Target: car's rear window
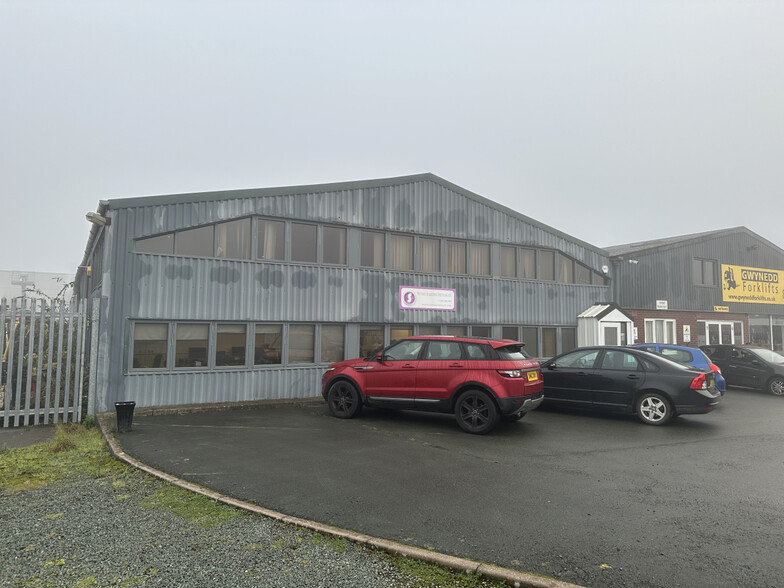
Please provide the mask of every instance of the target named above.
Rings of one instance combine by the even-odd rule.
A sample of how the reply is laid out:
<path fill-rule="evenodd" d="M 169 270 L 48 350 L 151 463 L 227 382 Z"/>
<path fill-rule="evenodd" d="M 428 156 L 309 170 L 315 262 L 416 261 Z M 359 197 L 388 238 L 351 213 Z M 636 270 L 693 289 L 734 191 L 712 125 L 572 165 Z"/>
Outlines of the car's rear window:
<path fill-rule="evenodd" d="M 515 360 L 530 359 L 533 357 L 525 351 L 522 345 L 509 345 L 495 349 L 501 360 Z"/>

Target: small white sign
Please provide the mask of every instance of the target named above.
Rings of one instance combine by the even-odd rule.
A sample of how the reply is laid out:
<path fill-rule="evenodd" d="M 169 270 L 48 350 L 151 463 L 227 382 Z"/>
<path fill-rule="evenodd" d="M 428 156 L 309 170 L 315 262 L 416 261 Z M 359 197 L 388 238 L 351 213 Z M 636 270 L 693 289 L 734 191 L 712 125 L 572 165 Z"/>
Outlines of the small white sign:
<path fill-rule="evenodd" d="M 456 291 L 452 289 L 420 288 L 418 287 L 400 286 L 399 291 L 399 308 L 404 309 L 427 310 L 435 310 L 456 311 Z"/>
<path fill-rule="evenodd" d="M 656 309 L 659 310 L 667 310 L 668 308 L 668 301 L 666 300 L 657 300 L 656 303 Z"/>
<path fill-rule="evenodd" d="M 683 325 L 683 341 L 686 342 L 690 342 L 691 338 L 690 331 L 690 325 Z"/>

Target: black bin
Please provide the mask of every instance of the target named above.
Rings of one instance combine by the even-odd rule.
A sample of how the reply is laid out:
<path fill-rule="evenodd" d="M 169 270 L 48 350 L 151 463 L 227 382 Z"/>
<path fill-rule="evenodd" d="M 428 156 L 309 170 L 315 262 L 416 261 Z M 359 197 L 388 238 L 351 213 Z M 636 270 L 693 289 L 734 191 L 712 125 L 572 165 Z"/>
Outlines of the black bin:
<path fill-rule="evenodd" d="M 136 402 L 131 401 L 125 401 L 121 402 L 116 402 L 115 405 L 117 416 L 117 432 L 126 432 L 131 431 L 132 426 L 133 414 Z"/>

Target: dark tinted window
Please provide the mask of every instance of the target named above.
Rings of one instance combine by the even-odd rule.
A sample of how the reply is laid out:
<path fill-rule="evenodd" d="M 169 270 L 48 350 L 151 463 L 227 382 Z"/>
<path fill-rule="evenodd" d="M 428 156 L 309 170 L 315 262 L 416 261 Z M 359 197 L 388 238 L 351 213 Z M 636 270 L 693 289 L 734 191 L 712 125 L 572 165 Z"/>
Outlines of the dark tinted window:
<path fill-rule="evenodd" d="M 466 343 L 465 347 L 467 355 L 470 359 L 483 360 L 490 358 L 489 351 L 489 347 L 488 345 L 473 343 Z"/>
<path fill-rule="evenodd" d="M 515 360 L 530 359 L 531 357 L 525 350 L 522 345 L 508 345 L 508 346 L 497 348 L 496 350 L 501 360 Z"/>
<path fill-rule="evenodd" d="M 622 351 L 610 350 L 606 352 L 602 362 L 601 369 L 635 371 L 639 370 L 639 363 L 634 355 Z"/>
<path fill-rule="evenodd" d="M 457 360 L 462 359 L 462 354 L 460 344 L 454 341 L 430 341 L 426 352 L 425 359 L 428 360 Z"/>

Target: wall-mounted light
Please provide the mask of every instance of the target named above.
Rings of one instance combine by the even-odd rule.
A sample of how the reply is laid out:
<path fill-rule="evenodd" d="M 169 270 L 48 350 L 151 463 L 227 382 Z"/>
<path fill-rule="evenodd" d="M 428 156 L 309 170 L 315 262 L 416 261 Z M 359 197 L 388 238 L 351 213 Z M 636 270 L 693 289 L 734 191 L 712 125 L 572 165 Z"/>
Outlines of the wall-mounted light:
<path fill-rule="evenodd" d="M 639 261 L 635 259 L 629 259 L 628 262 L 635 265 L 639 263 Z"/>
<path fill-rule="evenodd" d="M 85 216 L 88 221 L 98 226 L 106 226 L 111 224 L 111 219 L 103 216 L 95 212 L 88 212 Z"/>

